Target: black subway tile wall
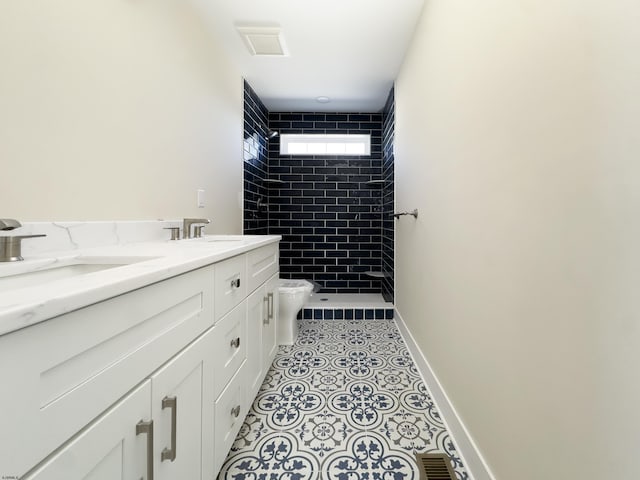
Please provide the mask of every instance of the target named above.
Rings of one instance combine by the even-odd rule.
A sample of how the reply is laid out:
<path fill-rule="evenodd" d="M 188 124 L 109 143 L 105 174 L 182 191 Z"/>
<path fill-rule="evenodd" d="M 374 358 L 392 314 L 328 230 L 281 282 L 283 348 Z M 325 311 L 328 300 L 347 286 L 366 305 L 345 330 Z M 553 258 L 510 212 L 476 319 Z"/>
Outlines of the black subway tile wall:
<path fill-rule="evenodd" d="M 268 234 L 268 182 L 268 152 L 267 148 L 268 118 L 268 111 L 260 99 L 245 80 L 244 85 L 244 148 L 243 152 L 244 162 L 244 223 L 243 230 L 245 234 Z"/>
<path fill-rule="evenodd" d="M 249 84 L 245 81 L 244 90 L 244 234 L 280 234 L 283 238 L 280 247 L 281 277 L 310 279 L 318 282 L 325 293 L 380 293 L 391 303 L 394 298 L 394 160 L 393 152 L 394 130 L 394 95 L 392 89 L 382 113 L 269 112 Z M 279 137 L 267 140 L 269 129 L 283 133 L 371 134 L 371 156 L 280 156 L 279 151 Z"/>
<path fill-rule="evenodd" d="M 382 231 L 382 270 L 384 274 L 382 281 L 382 296 L 388 302 L 394 302 L 394 219 L 393 215 L 394 211 L 394 145 L 395 123 L 395 109 L 394 90 L 392 87 L 383 111 L 383 133 L 382 176 L 383 180 L 382 199 L 383 220 Z"/>
<path fill-rule="evenodd" d="M 290 133 L 367 134 L 371 134 L 371 156 L 325 156 L 321 155 L 293 156 L 279 154 L 279 137 L 269 142 L 269 207 L 269 233 L 284 236 L 280 246 L 280 265 L 282 278 L 302 278 L 314 280 L 322 286 L 322 291 L 328 293 L 382 293 L 383 195 L 383 113 L 371 113 L 269 112 L 268 127 L 282 134 Z"/>

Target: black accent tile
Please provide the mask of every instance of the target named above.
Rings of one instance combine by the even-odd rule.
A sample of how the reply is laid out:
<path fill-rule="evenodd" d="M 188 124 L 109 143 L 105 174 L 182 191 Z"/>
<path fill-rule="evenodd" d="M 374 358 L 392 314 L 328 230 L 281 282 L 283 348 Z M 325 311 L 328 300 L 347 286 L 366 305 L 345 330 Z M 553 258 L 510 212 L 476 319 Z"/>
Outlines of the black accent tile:
<path fill-rule="evenodd" d="M 388 220 L 383 216 L 393 208 L 393 89 L 382 113 L 302 112 L 268 112 L 249 84 L 245 82 L 245 127 L 244 166 L 245 213 L 244 234 L 281 234 L 281 275 L 286 278 L 294 275 L 319 281 L 327 292 L 355 293 L 380 292 L 393 299 L 393 219 Z M 266 141 L 266 133 L 270 128 L 285 133 L 369 133 L 372 141 L 372 155 L 359 157 L 310 155 L 306 156 L 279 156 L 279 139 Z M 364 277 L 363 270 L 382 268 L 390 276 L 381 280 Z M 271 207 L 268 212 L 257 212 L 256 202 L 260 198 Z M 385 181 L 383 185 L 366 183 L 380 178 Z M 266 183 L 265 179 L 278 179 L 285 183 Z M 362 272 L 350 270 L 350 266 L 362 266 Z"/>
<path fill-rule="evenodd" d="M 354 309 L 354 319 L 357 320 L 362 320 L 364 317 L 364 310 L 360 309 Z"/>
<path fill-rule="evenodd" d="M 374 310 L 372 309 L 366 309 L 365 312 L 365 319 L 369 320 L 374 319 Z"/>

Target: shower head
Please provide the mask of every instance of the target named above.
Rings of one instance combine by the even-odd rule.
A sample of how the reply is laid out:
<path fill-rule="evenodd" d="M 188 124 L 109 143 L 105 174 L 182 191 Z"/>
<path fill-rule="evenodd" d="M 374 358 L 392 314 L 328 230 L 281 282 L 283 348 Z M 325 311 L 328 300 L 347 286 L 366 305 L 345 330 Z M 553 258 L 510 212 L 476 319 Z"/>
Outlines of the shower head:
<path fill-rule="evenodd" d="M 270 139 L 274 138 L 274 137 L 278 136 L 279 133 L 277 131 L 269 130 L 267 134 L 267 138 Z"/>

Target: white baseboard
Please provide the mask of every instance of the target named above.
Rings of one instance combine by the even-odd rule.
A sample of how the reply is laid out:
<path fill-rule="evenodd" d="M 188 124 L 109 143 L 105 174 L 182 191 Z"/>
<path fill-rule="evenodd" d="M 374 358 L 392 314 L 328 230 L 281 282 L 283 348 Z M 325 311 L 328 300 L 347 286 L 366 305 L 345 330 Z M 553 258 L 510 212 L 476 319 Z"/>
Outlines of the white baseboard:
<path fill-rule="evenodd" d="M 395 321 L 421 376 L 433 398 L 435 404 L 447 429 L 454 440 L 465 467 L 469 474 L 471 480 L 496 480 L 479 451 L 475 443 L 454 408 L 447 395 L 430 366 L 428 361 L 418 346 L 413 336 L 396 308 L 395 312 Z"/>

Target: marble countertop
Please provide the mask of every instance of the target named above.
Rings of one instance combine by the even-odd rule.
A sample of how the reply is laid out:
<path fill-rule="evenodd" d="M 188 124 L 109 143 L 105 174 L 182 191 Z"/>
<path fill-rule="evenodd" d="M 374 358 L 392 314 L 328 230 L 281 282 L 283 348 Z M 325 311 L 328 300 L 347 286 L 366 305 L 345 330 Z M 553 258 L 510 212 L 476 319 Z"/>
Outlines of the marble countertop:
<path fill-rule="evenodd" d="M 63 314 L 219 261 L 280 240 L 280 236 L 206 236 L 200 239 L 172 241 L 155 241 L 96 247 L 31 256 L 20 262 L 0 264 L 0 336 Z M 80 263 L 126 263 L 132 260 L 136 262 L 102 270 L 68 277 L 29 286 L 14 288 L 6 277 L 18 274 L 42 271 L 55 267 Z"/>

